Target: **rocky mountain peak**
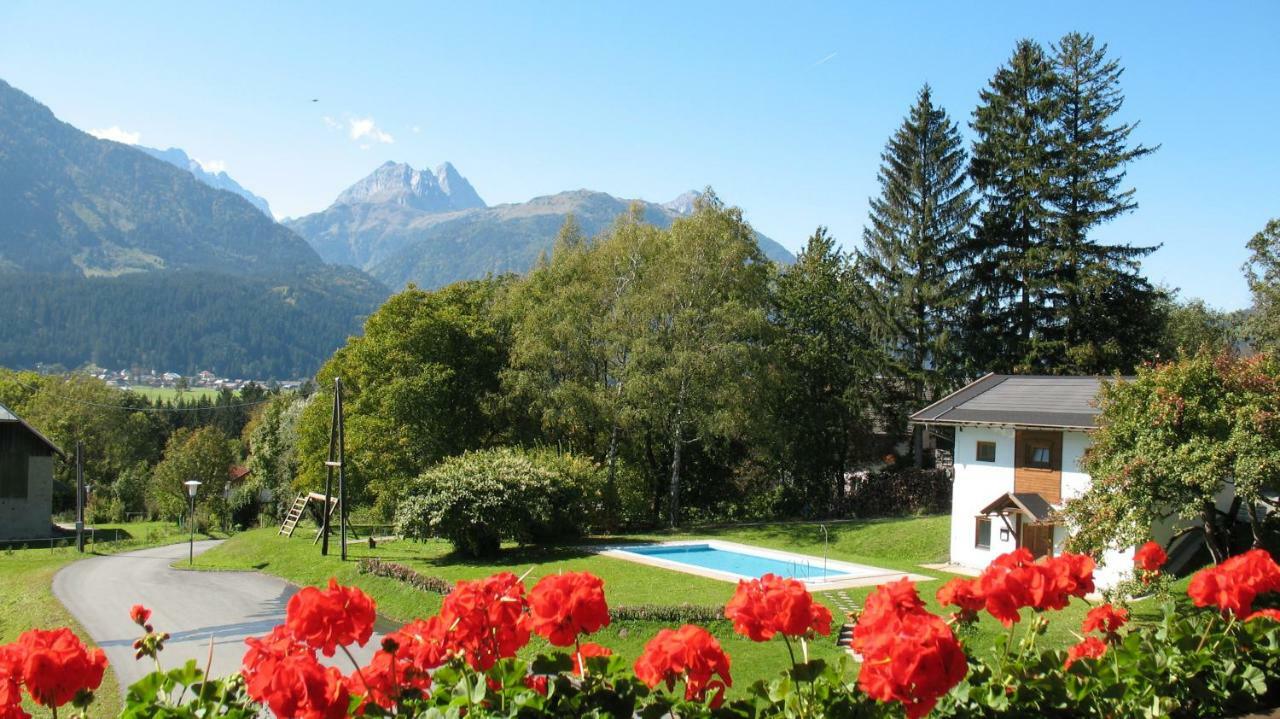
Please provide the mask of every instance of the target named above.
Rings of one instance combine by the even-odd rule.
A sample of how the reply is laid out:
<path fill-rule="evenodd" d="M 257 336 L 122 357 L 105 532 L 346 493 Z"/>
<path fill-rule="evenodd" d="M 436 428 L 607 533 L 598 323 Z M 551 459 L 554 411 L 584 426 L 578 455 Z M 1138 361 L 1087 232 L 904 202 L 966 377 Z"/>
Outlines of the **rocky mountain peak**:
<path fill-rule="evenodd" d="M 486 206 L 470 184 L 450 163 L 443 163 L 434 173 L 417 170 L 408 164 L 389 161 L 379 167 L 372 173 L 347 189 L 336 199 L 335 204 L 391 204 L 402 205 L 428 212 L 445 212 Z"/>
<path fill-rule="evenodd" d="M 702 196 L 701 192 L 695 190 L 691 190 L 682 194 L 670 201 L 662 204 L 662 207 L 678 215 L 688 215 L 693 213 L 696 203 Z"/>

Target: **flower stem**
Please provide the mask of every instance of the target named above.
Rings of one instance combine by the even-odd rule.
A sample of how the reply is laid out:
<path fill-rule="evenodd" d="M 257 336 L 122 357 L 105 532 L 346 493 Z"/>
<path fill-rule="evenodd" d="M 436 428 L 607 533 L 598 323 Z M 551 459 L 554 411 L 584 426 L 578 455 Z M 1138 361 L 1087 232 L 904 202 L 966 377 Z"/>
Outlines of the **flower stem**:
<path fill-rule="evenodd" d="M 372 692 L 372 688 L 369 684 L 364 676 L 359 664 L 349 650 L 346 645 L 339 645 L 343 652 L 352 664 L 355 669 L 356 673 L 359 677 L 362 685 L 364 686 L 366 693 Z"/>

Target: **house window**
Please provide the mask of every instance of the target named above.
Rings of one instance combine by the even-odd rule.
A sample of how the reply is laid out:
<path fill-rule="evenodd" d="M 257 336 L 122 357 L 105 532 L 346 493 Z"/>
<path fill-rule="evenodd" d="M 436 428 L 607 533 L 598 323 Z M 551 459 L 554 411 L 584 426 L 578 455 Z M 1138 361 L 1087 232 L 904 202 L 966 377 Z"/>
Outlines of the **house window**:
<path fill-rule="evenodd" d="M 976 445 L 976 460 L 982 462 L 996 462 L 996 443 L 987 441 L 978 441 Z"/>
<path fill-rule="evenodd" d="M 28 454 L 26 444 L 18 433 L 11 430 L 7 431 L 0 429 L 0 499 L 23 499 L 27 498 L 28 476 Z"/>
<path fill-rule="evenodd" d="M 1034 468 L 1045 469 L 1053 469 L 1052 452 L 1052 445 L 1046 441 L 1033 440 L 1026 443 L 1026 466 Z"/>
<path fill-rule="evenodd" d="M 975 541 L 975 547 L 981 549 L 989 549 L 991 545 L 991 518 L 983 516 L 976 518 Z"/>

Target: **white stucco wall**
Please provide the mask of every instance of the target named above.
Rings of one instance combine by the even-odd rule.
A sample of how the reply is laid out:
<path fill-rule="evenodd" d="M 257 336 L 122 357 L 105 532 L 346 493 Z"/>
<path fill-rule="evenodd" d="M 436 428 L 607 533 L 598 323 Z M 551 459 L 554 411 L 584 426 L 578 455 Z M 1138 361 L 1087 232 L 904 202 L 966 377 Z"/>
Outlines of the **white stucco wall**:
<path fill-rule="evenodd" d="M 1014 433 L 1012 429 L 989 427 L 957 427 L 954 454 L 954 475 L 951 532 L 951 563 L 977 569 L 985 567 L 996 556 L 1014 549 L 1016 545 L 1013 537 L 1002 540 L 1000 531 L 1005 526 L 997 517 L 992 520 L 991 549 L 980 549 L 974 546 L 975 530 L 975 518 L 979 511 L 1001 495 L 1013 490 Z M 978 441 L 990 441 L 996 443 L 996 461 L 991 463 L 976 461 L 976 447 Z"/>

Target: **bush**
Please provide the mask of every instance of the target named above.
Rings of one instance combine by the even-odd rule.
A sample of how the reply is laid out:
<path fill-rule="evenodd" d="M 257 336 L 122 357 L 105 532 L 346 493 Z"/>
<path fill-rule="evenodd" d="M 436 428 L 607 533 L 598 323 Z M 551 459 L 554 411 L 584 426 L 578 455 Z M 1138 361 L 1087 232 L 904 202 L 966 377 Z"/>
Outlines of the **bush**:
<path fill-rule="evenodd" d="M 578 536 L 591 528 L 602 512 L 601 488 L 603 481 L 599 467 L 585 459 L 539 450 L 532 453 L 510 447 L 466 453 L 446 460 L 418 477 L 396 511 L 396 532 L 408 538 L 442 537 L 450 542 L 459 553 L 470 556 L 484 556 L 496 554 L 503 540 L 529 543 Z"/>
<path fill-rule="evenodd" d="M 402 582 L 420 590 L 443 595 L 447 594 L 453 590 L 454 584 L 442 578 L 430 575 L 425 575 L 407 566 L 394 562 L 388 562 L 373 558 L 363 558 L 359 561 L 357 569 L 359 573 L 389 578 Z"/>

